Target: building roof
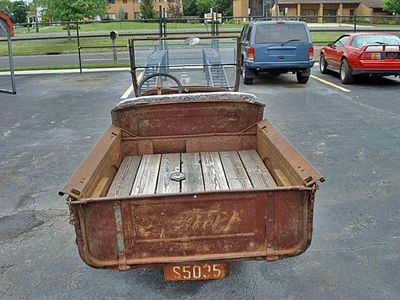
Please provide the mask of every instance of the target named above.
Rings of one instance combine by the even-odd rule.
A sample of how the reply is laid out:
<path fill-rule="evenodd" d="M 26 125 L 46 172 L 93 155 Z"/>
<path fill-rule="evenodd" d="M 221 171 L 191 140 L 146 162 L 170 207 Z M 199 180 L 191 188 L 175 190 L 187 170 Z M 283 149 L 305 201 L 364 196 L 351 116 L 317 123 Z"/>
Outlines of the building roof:
<path fill-rule="evenodd" d="M 303 4 L 317 4 L 321 3 L 326 4 L 334 4 L 332 3 L 339 4 L 339 3 L 346 4 L 359 4 L 361 3 L 368 7 L 373 8 L 382 8 L 383 6 L 384 0 L 277 0 L 279 1 L 275 1 L 279 4 L 298 4 L 296 3 Z"/>
<path fill-rule="evenodd" d="M 361 3 L 368 7 L 373 8 L 382 8 L 384 3 L 384 0 L 361 0 Z"/>
<path fill-rule="evenodd" d="M 364 1 L 362 0 L 278 0 L 277 3 L 278 4 L 321 4 L 319 3 L 328 4 L 333 4 L 333 3 L 337 4 L 341 3 L 346 4 L 358 4 Z M 370 1 L 381 1 L 379 0 L 368 0 Z"/>

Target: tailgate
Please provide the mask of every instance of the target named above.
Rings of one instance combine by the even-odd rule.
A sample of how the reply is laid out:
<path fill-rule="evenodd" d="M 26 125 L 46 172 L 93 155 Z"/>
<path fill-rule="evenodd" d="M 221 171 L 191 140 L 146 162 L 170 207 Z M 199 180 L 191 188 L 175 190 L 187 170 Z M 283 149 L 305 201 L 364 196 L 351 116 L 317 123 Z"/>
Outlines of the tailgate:
<path fill-rule="evenodd" d="M 268 63 L 272 62 L 274 63 L 285 62 L 283 63 L 294 62 L 303 62 L 309 60 L 309 48 L 312 44 L 308 42 L 292 42 L 288 44 L 281 45 L 281 43 L 261 44 L 255 46 L 255 62 L 264 63 L 262 62 Z"/>
<path fill-rule="evenodd" d="M 269 260 L 274 260 L 280 257 L 296 255 L 306 250 L 311 240 L 313 193 L 312 188 L 298 187 L 282 188 L 270 190 L 252 190 L 203 192 L 195 194 L 171 194 L 143 196 L 132 196 L 124 198 L 107 198 L 82 200 L 70 202 L 77 236 L 77 241 L 81 257 L 88 264 L 94 267 L 105 267 L 126 270 L 133 266 L 174 263 L 194 261 L 227 260 L 231 259 L 263 257 Z"/>

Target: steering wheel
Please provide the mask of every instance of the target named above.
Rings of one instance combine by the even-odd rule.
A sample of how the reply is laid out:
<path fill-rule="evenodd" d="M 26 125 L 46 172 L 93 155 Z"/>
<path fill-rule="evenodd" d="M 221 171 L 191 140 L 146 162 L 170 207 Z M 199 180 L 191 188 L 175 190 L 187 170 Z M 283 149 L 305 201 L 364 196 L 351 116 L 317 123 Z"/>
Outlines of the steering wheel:
<path fill-rule="evenodd" d="M 141 96 L 141 89 L 145 82 L 146 82 L 152 78 L 157 77 L 164 76 L 162 77 L 167 77 L 171 79 L 177 84 L 178 90 L 178 94 L 182 93 L 183 88 L 181 83 L 178 79 L 178 78 L 170 74 L 166 73 L 154 73 L 142 79 L 138 87 L 138 96 Z M 161 85 L 159 86 L 157 85 L 156 87 L 158 91 L 158 94 L 161 95 L 163 87 L 162 86 L 162 79 L 161 81 Z"/>

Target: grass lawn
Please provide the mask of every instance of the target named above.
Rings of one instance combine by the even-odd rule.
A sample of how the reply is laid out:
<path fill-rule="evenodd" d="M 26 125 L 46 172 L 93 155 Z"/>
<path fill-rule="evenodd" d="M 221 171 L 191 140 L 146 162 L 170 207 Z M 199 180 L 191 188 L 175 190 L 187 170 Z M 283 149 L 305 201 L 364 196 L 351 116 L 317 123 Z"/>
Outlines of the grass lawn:
<path fill-rule="evenodd" d="M 78 53 L 77 42 L 76 40 L 67 41 L 69 40 L 40 40 L 38 41 L 18 41 L 13 43 L 13 53 L 15 56 L 32 55 L 42 55 L 50 53 Z M 94 38 L 90 39 L 85 39 L 81 41 L 81 46 L 85 46 L 89 47 L 94 46 L 111 46 L 110 39 L 106 38 Z M 0 56 L 4 56 L 7 55 L 7 43 L 0 43 Z M 119 46 L 127 46 L 127 39 L 118 39 L 116 44 Z M 95 51 L 99 52 L 110 51 L 110 49 L 85 49 L 84 52 L 91 51 Z"/>
<path fill-rule="evenodd" d="M 103 32 L 101 31 L 124 30 L 132 30 L 140 32 L 142 30 L 159 30 L 159 23 L 137 22 L 105 22 L 101 23 L 79 24 L 80 32 L 82 35 L 86 32 L 91 32 L 96 31 Z M 182 29 L 190 29 L 194 30 L 205 31 L 210 30 L 210 25 L 201 23 L 167 23 L 167 30 Z M 39 35 L 44 35 L 42 34 L 49 33 L 66 32 L 65 26 L 58 25 L 46 26 L 39 26 Z M 23 37 L 24 34 L 36 34 L 35 27 L 31 28 L 25 27 L 20 27 L 15 29 L 16 35 L 18 37 Z M 243 25 L 239 24 L 232 24 L 228 23 L 219 25 L 220 30 L 227 29 L 231 30 L 236 30 L 240 31 Z M 76 29 L 71 30 L 75 33 Z"/>
<path fill-rule="evenodd" d="M 57 52 L 70 53 L 77 52 L 77 46 L 76 41 L 48 40 L 50 41 L 36 41 L 14 42 L 13 45 L 13 53 L 15 56 L 30 55 L 36 55 L 45 54 L 51 52 Z M 0 56 L 4 56 L 7 55 L 7 45 L 2 43 L 0 45 Z"/>
<path fill-rule="evenodd" d="M 311 32 L 311 36 L 312 40 L 315 44 L 326 44 L 334 41 L 342 35 L 346 33 L 344 32 Z"/>

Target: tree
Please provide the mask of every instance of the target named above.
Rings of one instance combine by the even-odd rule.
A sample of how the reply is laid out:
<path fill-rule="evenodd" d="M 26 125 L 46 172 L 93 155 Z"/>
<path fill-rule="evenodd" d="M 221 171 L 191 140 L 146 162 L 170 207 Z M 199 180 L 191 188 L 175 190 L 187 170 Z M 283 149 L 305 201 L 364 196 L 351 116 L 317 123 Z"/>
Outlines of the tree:
<path fill-rule="evenodd" d="M 223 16 L 232 16 L 233 14 L 233 1 L 231 0 L 216 0 L 216 4 L 215 11 L 219 13 L 222 13 Z"/>
<path fill-rule="evenodd" d="M 13 15 L 14 22 L 19 23 L 26 23 L 27 21 L 27 14 L 26 9 L 27 11 L 27 7 L 24 1 L 17 1 L 13 2 L 13 11 L 12 15 Z"/>
<path fill-rule="evenodd" d="M 199 14 L 197 9 L 196 0 L 183 0 L 183 12 L 185 16 L 198 16 Z"/>
<path fill-rule="evenodd" d="M 60 21 L 78 21 L 85 19 L 92 19 L 98 16 L 102 16 L 106 13 L 108 6 L 107 0 L 73 0 L 75 1 L 67 0 L 43 0 L 44 4 L 46 8 L 46 13 L 49 18 L 53 20 Z M 68 37 L 71 40 L 70 31 L 70 26 L 69 22 L 67 23 Z"/>
<path fill-rule="evenodd" d="M 140 10 L 144 19 L 154 19 L 156 16 L 156 12 L 153 5 L 153 1 L 151 0 L 142 0 L 140 7 Z"/>
<path fill-rule="evenodd" d="M 52 19 L 60 21 L 77 21 L 85 19 L 92 19 L 98 16 L 102 16 L 106 13 L 108 6 L 107 0 L 73 0 L 75 1 L 67 0 L 43 0 L 46 7 L 46 12 Z"/>
<path fill-rule="evenodd" d="M 233 4 L 232 0 L 183 0 L 183 7 L 185 16 L 198 16 L 203 17 L 205 12 L 206 13 L 210 12 L 210 9 L 213 8 L 214 12 L 220 13 L 224 16 L 233 16 Z"/>
<path fill-rule="evenodd" d="M 121 7 L 120 6 L 117 14 L 117 19 L 120 20 L 125 20 L 125 10 Z"/>
<path fill-rule="evenodd" d="M 12 17 L 12 18 L 15 23 L 23 23 L 27 22 L 27 7 L 24 1 L 19 0 L 19 1 L 12 2 L 8 0 L 0 0 L 0 11 L 1 11 L 7 14 Z"/>
<path fill-rule="evenodd" d="M 182 16 L 182 13 L 180 5 L 170 2 L 169 2 L 167 7 L 168 15 L 169 17 L 174 18 L 178 18 Z"/>
<path fill-rule="evenodd" d="M 383 5 L 383 10 L 389 12 L 393 13 L 400 14 L 400 0 L 385 0 L 384 4 Z"/>
<path fill-rule="evenodd" d="M 197 11 L 200 16 L 203 17 L 204 15 L 204 13 L 206 13 L 210 12 L 210 8 L 213 8 L 215 13 L 216 11 L 217 13 L 216 9 L 217 1 L 215 0 L 197 0 L 196 3 L 198 11 Z"/>
<path fill-rule="evenodd" d="M 8 0 L 0 0 L 0 11 L 5 13 L 11 16 L 12 10 L 12 2 Z"/>

